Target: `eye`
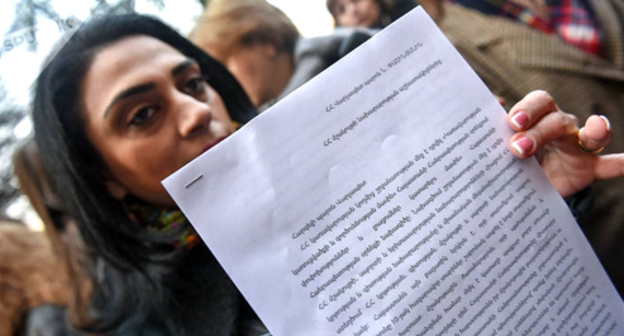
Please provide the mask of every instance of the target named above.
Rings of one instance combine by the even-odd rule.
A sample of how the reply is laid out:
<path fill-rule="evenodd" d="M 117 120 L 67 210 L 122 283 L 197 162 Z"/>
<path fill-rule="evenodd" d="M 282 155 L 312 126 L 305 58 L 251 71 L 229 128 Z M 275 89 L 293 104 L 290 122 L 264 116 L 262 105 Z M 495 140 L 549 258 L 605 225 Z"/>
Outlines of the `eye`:
<path fill-rule="evenodd" d="M 131 118 L 129 122 L 128 121 L 129 126 L 142 126 L 148 124 L 157 111 L 157 107 L 153 106 L 148 106 L 138 110 Z"/>
<path fill-rule="evenodd" d="M 205 92 L 206 84 L 207 84 L 205 76 L 199 76 L 193 78 L 186 83 L 185 88 L 186 92 L 192 94 L 204 93 Z"/>

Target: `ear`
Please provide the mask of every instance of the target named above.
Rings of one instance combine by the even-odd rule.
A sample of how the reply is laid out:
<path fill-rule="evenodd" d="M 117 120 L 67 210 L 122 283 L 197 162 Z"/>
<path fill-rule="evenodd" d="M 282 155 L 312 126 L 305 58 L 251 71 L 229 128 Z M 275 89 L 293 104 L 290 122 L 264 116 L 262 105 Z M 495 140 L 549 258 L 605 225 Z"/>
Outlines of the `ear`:
<path fill-rule="evenodd" d="M 123 200 L 128 194 L 128 190 L 116 181 L 110 179 L 106 181 L 106 186 L 109 193 L 115 198 L 119 200 Z"/>

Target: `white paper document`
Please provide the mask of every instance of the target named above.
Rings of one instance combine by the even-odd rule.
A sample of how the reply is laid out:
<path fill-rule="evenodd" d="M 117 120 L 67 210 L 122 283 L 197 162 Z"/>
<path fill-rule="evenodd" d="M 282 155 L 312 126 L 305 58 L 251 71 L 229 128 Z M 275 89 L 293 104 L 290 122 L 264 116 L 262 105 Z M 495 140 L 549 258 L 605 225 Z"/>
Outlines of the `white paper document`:
<path fill-rule="evenodd" d="M 624 335 L 624 305 L 567 208 L 534 159 L 518 160 L 509 152 L 508 143 L 513 132 L 507 124 L 505 111 L 422 9 L 417 8 L 221 143 L 162 182 L 264 323 L 275 336 L 318 335 Z"/>

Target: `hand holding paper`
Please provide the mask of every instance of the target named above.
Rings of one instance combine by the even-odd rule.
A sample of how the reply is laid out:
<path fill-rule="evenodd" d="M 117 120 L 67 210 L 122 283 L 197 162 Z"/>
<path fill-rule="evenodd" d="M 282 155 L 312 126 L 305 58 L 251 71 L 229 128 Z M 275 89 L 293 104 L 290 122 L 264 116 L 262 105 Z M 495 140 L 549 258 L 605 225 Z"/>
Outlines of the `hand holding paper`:
<path fill-rule="evenodd" d="M 517 160 L 507 145 L 514 134 L 500 105 L 421 8 L 416 9 L 223 142 L 164 181 L 166 187 L 273 335 L 542 335 L 558 334 L 617 335 L 624 333 L 624 306 L 563 202 L 535 160 Z M 526 134 L 541 127 L 546 118 L 530 119 Z M 541 101 L 528 100 L 530 106 Z"/>
<path fill-rule="evenodd" d="M 608 119 L 603 116 L 592 116 L 586 121 L 586 126 L 579 131 L 577 117 L 560 111 L 553 99 L 546 91 L 535 91 L 528 95 L 511 109 L 508 116 L 510 127 L 519 132 L 510 139 L 510 147 L 514 155 L 523 158 L 538 154 L 543 170 L 562 197 L 567 197 L 582 190 L 598 179 L 607 179 L 619 177 L 624 175 L 624 154 L 615 154 L 600 157 L 596 155 L 609 143 L 612 133 Z"/>

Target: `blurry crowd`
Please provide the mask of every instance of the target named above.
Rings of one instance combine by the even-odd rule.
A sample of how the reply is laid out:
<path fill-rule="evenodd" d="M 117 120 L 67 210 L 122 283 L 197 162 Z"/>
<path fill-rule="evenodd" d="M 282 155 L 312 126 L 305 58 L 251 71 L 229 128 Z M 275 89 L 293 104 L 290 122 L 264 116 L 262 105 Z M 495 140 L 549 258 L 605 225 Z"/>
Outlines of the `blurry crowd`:
<path fill-rule="evenodd" d="M 532 90 L 547 90 L 557 103 L 559 108 L 584 120 L 593 115 L 607 116 L 614 130 L 624 130 L 624 3 L 620 0 L 422 0 L 418 2 L 407 0 L 327 0 L 327 8 L 335 20 L 335 30 L 331 35 L 311 38 L 302 37 L 293 23 L 282 11 L 263 0 L 210 0 L 188 39 L 223 65 L 238 81 L 254 106 L 261 112 L 306 82 L 419 4 L 428 12 L 448 38 L 508 110 Z M 0 336 L 25 335 L 68 335 L 109 334 L 106 328 L 90 328 L 97 317 L 93 307 L 116 289 L 104 287 L 102 278 L 109 275 L 105 265 L 111 260 L 99 258 L 85 241 L 85 231 L 80 229 L 80 221 L 71 216 L 66 202 L 57 190 L 33 140 L 18 150 L 13 160 L 22 190 L 45 224 L 45 232 L 32 232 L 21 224 L 7 220 L 0 224 Z M 596 183 L 566 200 L 618 290 L 624 294 L 624 178 Z M 624 152 L 624 136 L 616 134 L 606 152 Z M 251 323 L 239 335 L 262 335 L 265 331 Z M 159 332 L 137 333 L 121 330 L 114 335 L 169 335 Z"/>

